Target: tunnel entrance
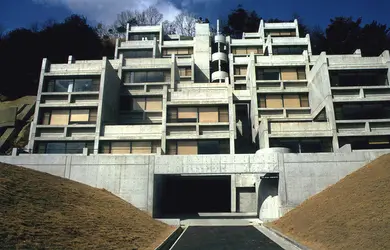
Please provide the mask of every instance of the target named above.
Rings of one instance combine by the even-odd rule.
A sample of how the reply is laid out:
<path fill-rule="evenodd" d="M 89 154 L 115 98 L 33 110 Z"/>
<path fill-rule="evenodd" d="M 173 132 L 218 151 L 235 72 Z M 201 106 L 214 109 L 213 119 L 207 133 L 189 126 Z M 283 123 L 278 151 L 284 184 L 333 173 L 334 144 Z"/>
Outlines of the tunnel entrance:
<path fill-rule="evenodd" d="M 214 213 L 231 212 L 231 183 L 230 176 L 192 176 L 170 175 L 155 175 L 154 192 L 154 217 L 163 218 L 181 218 L 198 217 L 200 213 Z"/>

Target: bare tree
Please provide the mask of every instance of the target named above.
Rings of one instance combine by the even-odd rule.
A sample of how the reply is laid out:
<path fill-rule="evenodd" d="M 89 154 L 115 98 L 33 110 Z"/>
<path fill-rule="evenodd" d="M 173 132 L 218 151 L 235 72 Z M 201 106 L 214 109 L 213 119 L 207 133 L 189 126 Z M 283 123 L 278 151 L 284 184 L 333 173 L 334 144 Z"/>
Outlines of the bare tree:
<path fill-rule="evenodd" d="M 167 20 L 166 20 L 161 24 L 163 25 L 163 29 L 164 35 L 176 34 L 174 33 L 176 33 L 175 24 L 174 22 L 170 22 Z"/>
<path fill-rule="evenodd" d="M 177 33 L 178 34 L 186 36 L 194 36 L 195 34 L 195 26 L 197 19 L 195 15 L 191 13 L 187 12 L 183 12 L 177 16 L 176 17 L 174 21 L 174 26 Z"/>
<path fill-rule="evenodd" d="M 157 8 L 155 6 L 151 6 L 141 12 L 136 12 L 136 19 L 138 24 L 145 25 L 157 25 L 161 22 L 163 18 L 163 14 L 159 12 Z"/>

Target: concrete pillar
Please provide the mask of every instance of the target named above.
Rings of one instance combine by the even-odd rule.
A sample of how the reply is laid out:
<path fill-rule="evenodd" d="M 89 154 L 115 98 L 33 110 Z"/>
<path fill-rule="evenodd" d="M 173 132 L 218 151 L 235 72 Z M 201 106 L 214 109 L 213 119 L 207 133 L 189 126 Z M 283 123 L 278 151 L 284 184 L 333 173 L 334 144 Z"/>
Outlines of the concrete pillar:
<path fill-rule="evenodd" d="M 74 63 L 74 59 L 72 55 L 69 55 L 68 60 L 68 64 L 70 64 Z"/>
<path fill-rule="evenodd" d="M 32 152 L 34 148 L 34 144 L 36 129 L 39 117 L 39 113 L 41 98 L 43 90 L 45 71 L 46 73 L 50 65 L 50 63 L 46 57 L 42 61 L 41 70 L 40 74 L 38 90 L 36 103 L 35 105 L 35 109 L 34 118 L 32 124 L 30 128 L 29 141 L 27 148 L 29 152 Z"/>
<path fill-rule="evenodd" d="M 237 205 L 236 204 L 236 174 L 232 174 L 231 177 L 231 211 L 232 213 L 236 212 Z"/>
<path fill-rule="evenodd" d="M 155 160 L 155 156 L 149 156 L 148 158 L 149 162 L 148 167 L 148 183 L 147 202 L 147 210 L 149 214 L 153 216 L 153 210 L 154 192 L 154 178 Z"/>
<path fill-rule="evenodd" d="M 12 151 L 12 156 L 18 156 L 19 152 L 18 153 L 18 148 L 13 148 Z"/>
<path fill-rule="evenodd" d="M 117 37 L 115 47 L 115 51 L 114 58 L 117 59 L 118 59 L 118 49 L 120 45 L 120 42 L 118 38 Z"/>
<path fill-rule="evenodd" d="M 163 88 L 162 107 L 163 108 L 162 113 L 162 122 L 161 141 L 161 149 L 160 154 L 166 154 L 167 150 L 166 152 L 166 133 L 167 115 L 167 100 L 168 90 L 168 86 L 164 85 Z"/>

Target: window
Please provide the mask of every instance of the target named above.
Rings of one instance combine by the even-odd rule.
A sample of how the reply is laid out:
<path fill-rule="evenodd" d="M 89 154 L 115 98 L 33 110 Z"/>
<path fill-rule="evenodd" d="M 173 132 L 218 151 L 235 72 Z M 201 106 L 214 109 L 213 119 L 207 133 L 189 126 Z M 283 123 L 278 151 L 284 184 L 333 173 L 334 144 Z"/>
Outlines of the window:
<path fill-rule="evenodd" d="M 132 41 L 150 40 L 154 40 L 155 37 L 157 41 L 158 39 L 159 41 L 159 33 L 130 33 L 129 36 L 129 40 Z"/>
<path fill-rule="evenodd" d="M 126 111 L 137 110 L 142 111 L 146 110 L 151 111 L 161 111 L 162 109 L 162 98 L 160 97 L 137 97 L 125 96 L 121 96 L 120 99 L 120 110 L 122 111 Z"/>
<path fill-rule="evenodd" d="M 169 56 L 173 54 L 178 55 L 192 55 L 193 53 L 193 48 L 191 47 L 189 48 L 163 48 L 163 56 Z"/>
<path fill-rule="evenodd" d="M 241 75 L 246 76 L 247 72 L 247 65 L 241 65 L 239 66 L 235 66 L 234 69 L 234 74 L 237 75 Z"/>
<path fill-rule="evenodd" d="M 287 67 L 285 68 L 256 68 L 256 76 L 257 80 L 282 80 L 286 81 L 291 80 L 305 80 L 306 78 L 306 74 L 305 69 L 304 67 L 300 67 L 294 68 Z"/>
<path fill-rule="evenodd" d="M 192 76 L 192 72 L 191 67 L 179 67 L 179 71 L 180 77 Z"/>
<path fill-rule="evenodd" d="M 184 141 L 180 140 L 178 141 L 167 141 L 167 155 L 186 155 L 209 154 L 230 154 L 230 145 L 229 140 L 223 139 L 225 140 L 190 140 Z"/>
<path fill-rule="evenodd" d="M 120 53 L 122 53 L 124 58 L 153 58 L 153 50 L 151 49 L 135 49 L 131 50 L 127 50 Z"/>
<path fill-rule="evenodd" d="M 233 47 L 232 50 L 232 54 L 239 55 L 247 55 L 251 53 L 252 51 L 255 54 L 263 54 L 263 50 L 262 47 L 243 47 L 239 46 L 241 47 Z"/>
<path fill-rule="evenodd" d="M 88 152 L 93 152 L 93 142 L 39 142 L 35 147 L 35 151 L 36 153 L 47 154 L 82 154 L 84 148 L 88 148 Z"/>
<path fill-rule="evenodd" d="M 366 70 L 356 71 L 350 70 L 352 71 L 330 71 L 330 79 L 332 87 L 355 86 L 385 86 L 389 85 L 387 74 L 387 70 Z"/>
<path fill-rule="evenodd" d="M 74 92 L 78 92 L 95 91 L 99 91 L 99 79 L 76 79 L 74 85 Z"/>
<path fill-rule="evenodd" d="M 265 31 L 265 36 L 271 35 L 271 37 L 296 37 L 296 31 L 294 30 L 268 30 L 270 31 Z"/>
<path fill-rule="evenodd" d="M 199 140 L 198 143 L 198 154 L 219 154 L 220 152 L 220 148 L 219 141 L 217 140 Z"/>
<path fill-rule="evenodd" d="M 164 71 L 142 71 L 124 72 L 124 76 L 123 78 L 125 83 L 137 83 L 158 82 L 170 82 L 170 72 L 171 71 L 168 70 Z"/>
<path fill-rule="evenodd" d="M 353 150 L 374 149 L 389 149 L 390 147 L 390 137 L 388 136 L 363 136 L 359 137 L 339 137 L 339 146 L 341 147 L 345 145 L 346 144 L 350 144 L 352 149 Z"/>
<path fill-rule="evenodd" d="M 280 78 L 280 74 L 279 69 L 267 69 L 257 68 L 256 71 L 256 76 L 257 80 L 279 80 Z"/>
<path fill-rule="evenodd" d="M 292 154 L 293 153 L 306 153 L 329 152 L 333 152 L 332 142 L 332 138 L 293 138 L 289 139 L 270 139 L 270 147 L 280 147 L 289 148 Z"/>
<path fill-rule="evenodd" d="M 92 124 L 96 123 L 97 119 L 97 109 L 78 109 L 66 110 L 58 109 L 60 110 L 43 111 L 41 119 L 41 125 L 57 125 L 80 124 Z"/>
<path fill-rule="evenodd" d="M 198 116 L 197 112 L 197 108 L 178 108 L 177 117 L 178 122 L 197 122 L 197 118 Z"/>
<path fill-rule="evenodd" d="M 334 105 L 336 120 L 345 120 L 366 119 L 390 119 L 390 104 L 383 102 L 370 102 L 368 103 L 335 103 Z"/>
<path fill-rule="evenodd" d="M 309 107 L 308 95 L 306 94 L 283 94 L 285 95 L 279 94 L 268 94 L 264 95 L 258 95 L 258 99 L 259 107 L 262 108 L 294 108 Z"/>
<path fill-rule="evenodd" d="M 94 92 L 99 91 L 100 85 L 100 78 L 87 78 L 85 79 L 53 79 L 49 80 L 46 84 L 46 92 L 83 92 L 90 91 Z"/>
<path fill-rule="evenodd" d="M 219 119 L 218 107 L 202 107 L 200 108 L 199 109 L 199 122 L 204 123 L 217 123 Z"/>
<path fill-rule="evenodd" d="M 307 50 L 307 46 L 273 46 L 272 48 L 274 56 L 275 55 L 280 55 L 297 54 L 302 54 L 304 50 Z"/>
<path fill-rule="evenodd" d="M 229 122 L 229 118 L 228 107 L 223 106 L 217 107 L 180 107 L 179 108 L 173 107 L 169 108 L 168 111 L 167 118 L 169 123 L 197 122 L 206 123 Z"/>
<path fill-rule="evenodd" d="M 156 152 L 160 150 L 157 148 L 161 148 L 161 142 L 159 141 L 121 141 L 109 142 L 105 141 L 107 142 L 101 142 L 100 144 L 100 148 L 99 152 L 105 154 L 145 154 L 158 153 Z"/>

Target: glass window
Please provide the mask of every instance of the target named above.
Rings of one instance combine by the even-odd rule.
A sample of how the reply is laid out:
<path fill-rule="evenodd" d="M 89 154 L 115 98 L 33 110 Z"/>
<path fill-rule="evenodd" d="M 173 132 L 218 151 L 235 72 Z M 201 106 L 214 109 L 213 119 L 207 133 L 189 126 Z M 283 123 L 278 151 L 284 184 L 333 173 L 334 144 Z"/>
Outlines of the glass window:
<path fill-rule="evenodd" d="M 69 88 L 69 85 L 70 87 L 73 83 L 73 80 L 57 80 L 55 81 L 54 92 L 68 92 Z"/>
<path fill-rule="evenodd" d="M 83 142 L 69 142 L 71 143 L 67 143 L 66 148 L 66 153 L 69 154 L 79 154 L 83 153 L 83 148 L 87 145 Z"/>
<path fill-rule="evenodd" d="M 219 141 L 217 140 L 199 140 L 198 143 L 198 154 L 219 154 L 220 152 L 220 148 Z"/>
<path fill-rule="evenodd" d="M 147 76 L 146 72 L 134 72 L 134 83 L 142 83 L 146 82 L 146 76 Z"/>
<path fill-rule="evenodd" d="M 74 92 L 81 92 L 92 91 L 92 86 L 93 84 L 92 79 L 76 79 L 75 81 L 74 88 Z"/>
<path fill-rule="evenodd" d="M 58 143 L 50 142 L 52 143 L 47 143 L 46 148 L 46 153 L 49 154 L 65 154 L 66 150 L 66 144 L 64 143 Z"/>

